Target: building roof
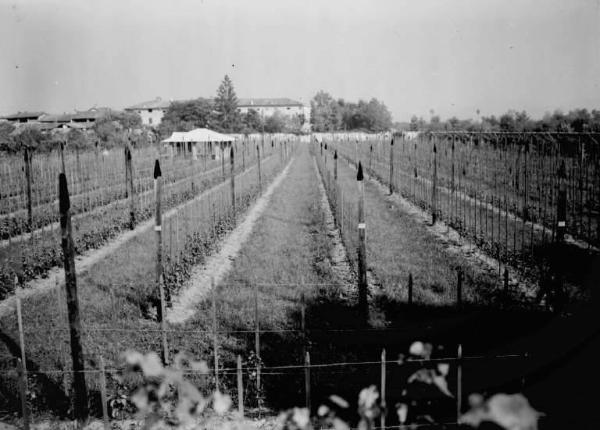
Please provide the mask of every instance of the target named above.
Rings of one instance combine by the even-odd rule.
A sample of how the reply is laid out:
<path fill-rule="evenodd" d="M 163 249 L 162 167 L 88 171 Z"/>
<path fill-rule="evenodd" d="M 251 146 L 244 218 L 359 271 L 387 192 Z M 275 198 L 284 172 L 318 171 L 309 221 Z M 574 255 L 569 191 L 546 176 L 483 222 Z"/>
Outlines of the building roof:
<path fill-rule="evenodd" d="M 45 112 L 18 112 L 18 113 L 2 117 L 4 119 L 8 120 L 27 119 L 29 118 L 36 119 L 45 114 L 43 113 Z"/>
<path fill-rule="evenodd" d="M 71 121 L 72 115 L 73 114 L 68 114 L 64 113 L 62 114 L 45 114 L 41 116 L 40 116 L 38 120 L 43 123 L 63 123 Z"/>
<path fill-rule="evenodd" d="M 303 104 L 297 101 L 287 98 L 246 98 L 244 99 L 238 99 L 238 107 L 274 107 L 297 106 L 303 106 Z"/>
<path fill-rule="evenodd" d="M 165 109 L 169 107 L 171 103 L 170 101 L 162 100 L 159 96 L 157 98 L 151 101 L 144 102 L 125 108 L 125 110 L 136 110 L 157 109 Z"/>
<path fill-rule="evenodd" d="M 162 141 L 164 143 L 189 142 L 231 142 L 235 140 L 234 137 L 215 132 L 215 131 L 204 128 L 199 128 L 186 132 L 173 132 L 169 138 Z"/>

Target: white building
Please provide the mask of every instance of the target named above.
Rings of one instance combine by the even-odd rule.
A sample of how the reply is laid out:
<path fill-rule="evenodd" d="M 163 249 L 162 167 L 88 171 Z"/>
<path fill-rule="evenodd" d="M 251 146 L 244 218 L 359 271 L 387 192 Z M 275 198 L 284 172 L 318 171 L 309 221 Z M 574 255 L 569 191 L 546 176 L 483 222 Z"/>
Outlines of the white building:
<path fill-rule="evenodd" d="M 125 108 L 126 111 L 134 112 L 139 114 L 142 120 L 142 124 L 154 127 L 159 125 L 166 111 L 170 105 L 170 101 L 163 101 L 159 96 L 155 100 L 149 101 Z"/>
<path fill-rule="evenodd" d="M 309 106 L 305 106 L 301 103 L 287 98 L 252 98 L 248 99 L 238 99 L 238 111 L 243 114 L 247 114 L 249 110 L 254 110 L 263 118 L 269 117 L 276 113 L 278 113 L 284 116 L 298 116 L 303 115 L 305 127 L 310 125 L 310 117 L 311 111 Z"/>

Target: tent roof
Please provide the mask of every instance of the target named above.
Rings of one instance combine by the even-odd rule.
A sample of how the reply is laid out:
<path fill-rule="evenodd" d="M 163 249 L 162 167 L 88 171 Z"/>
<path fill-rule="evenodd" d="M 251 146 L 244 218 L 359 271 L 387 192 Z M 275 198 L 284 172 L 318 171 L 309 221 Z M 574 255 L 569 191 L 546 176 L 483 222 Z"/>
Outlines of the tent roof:
<path fill-rule="evenodd" d="M 186 132 L 173 132 L 171 136 L 167 139 L 163 140 L 164 143 L 185 142 L 231 142 L 235 140 L 234 137 L 218 133 L 214 131 L 204 128 L 199 128 Z"/>

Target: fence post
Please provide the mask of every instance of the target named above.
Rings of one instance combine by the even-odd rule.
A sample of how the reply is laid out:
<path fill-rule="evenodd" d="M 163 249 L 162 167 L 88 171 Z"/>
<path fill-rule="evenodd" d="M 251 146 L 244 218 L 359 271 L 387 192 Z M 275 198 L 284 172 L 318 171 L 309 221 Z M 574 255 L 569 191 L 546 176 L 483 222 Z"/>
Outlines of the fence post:
<path fill-rule="evenodd" d="M 390 157 L 389 178 L 389 189 L 390 195 L 393 194 L 393 184 L 394 164 L 394 150 L 393 152 L 394 146 L 394 140 L 392 137 L 390 144 Z"/>
<path fill-rule="evenodd" d="M 133 175 L 132 158 L 131 147 L 128 142 L 125 148 L 126 168 L 126 183 L 127 193 L 129 198 L 130 218 L 130 229 L 133 230 L 135 226 L 135 191 Z"/>
<path fill-rule="evenodd" d="M 434 143 L 433 150 L 433 170 L 432 193 L 432 224 L 436 224 L 437 214 L 437 149 Z"/>
<path fill-rule="evenodd" d="M 21 404 L 21 408 L 23 421 L 23 426 L 24 430 L 29 430 L 30 424 L 29 409 L 27 403 L 27 378 L 22 361 L 18 358 L 17 364 L 17 368 L 19 383 L 19 388 Z"/>
<path fill-rule="evenodd" d="M 413 278 L 412 273 L 409 273 L 408 284 L 408 305 L 411 306 L 412 306 L 413 300 Z"/>
<path fill-rule="evenodd" d="M 457 416 L 457 422 L 461 415 L 462 405 L 462 344 L 459 344 L 457 354 L 457 408 L 456 412 Z"/>
<path fill-rule="evenodd" d="M 243 391 L 243 387 L 242 366 L 242 359 L 239 354 L 237 357 L 237 380 L 238 402 L 238 411 L 241 417 L 245 416 L 244 415 Z"/>
<path fill-rule="evenodd" d="M 257 159 L 258 171 L 258 175 L 259 189 L 261 195 L 262 193 L 262 188 L 261 169 L 261 162 L 259 146 L 257 144 L 256 150 L 257 148 Z"/>
<path fill-rule="evenodd" d="M 384 347 L 381 354 L 381 410 L 381 429 L 385 429 L 386 402 L 386 351 Z"/>
<path fill-rule="evenodd" d="M 256 378 L 257 400 L 260 413 L 260 397 L 261 375 L 260 352 L 260 328 L 258 306 L 258 285 L 256 282 L 254 288 L 254 293 L 255 333 L 255 353 L 257 361 Z"/>
<path fill-rule="evenodd" d="M 458 269 L 457 278 L 457 307 L 460 308 L 462 307 L 462 290 L 463 274 L 461 269 Z"/>
<path fill-rule="evenodd" d="M 335 150 L 334 155 L 334 180 L 337 181 L 338 177 L 338 167 L 337 163 L 338 157 L 337 150 Z"/>
<path fill-rule="evenodd" d="M 162 358 L 165 365 L 168 361 L 168 347 L 166 331 L 164 296 L 164 284 L 162 262 L 162 214 L 161 210 L 162 180 L 162 175 L 158 158 L 155 162 L 153 175 L 154 179 L 155 205 L 156 205 L 155 214 L 155 229 L 157 242 L 156 273 L 156 281 L 159 295 L 160 303 L 157 310 L 158 318 L 161 324 L 162 340 Z"/>
<path fill-rule="evenodd" d="M 373 172 L 372 167 L 372 160 L 373 150 L 373 146 L 371 143 L 370 147 L 369 156 L 369 167 L 368 165 L 369 171 L 369 177 L 371 177 L 373 176 L 372 173 Z"/>
<path fill-rule="evenodd" d="M 311 406 L 311 395 L 310 372 L 310 355 L 309 351 L 306 351 L 305 356 L 305 364 L 304 368 L 305 372 L 305 400 L 306 406 L 310 414 Z"/>
<path fill-rule="evenodd" d="M 105 430 L 110 430 L 109 417 L 108 418 L 107 404 L 108 400 L 107 399 L 106 384 L 105 371 L 105 367 L 103 357 L 100 355 L 98 359 L 99 360 L 100 380 L 101 399 L 102 405 L 103 421 Z"/>
<path fill-rule="evenodd" d="M 32 174 L 31 170 L 32 164 L 32 155 L 29 149 L 25 146 L 24 153 L 25 170 L 26 180 L 27 206 L 28 222 L 29 229 L 31 233 L 31 237 L 33 237 L 33 223 L 32 200 Z"/>
<path fill-rule="evenodd" d="M 563 159 L 558 170 L 559 189 L 557 205 L 557 221 L 556 238 L 559 243 L 564 241 L 564 236 L 566 228 L 567 205 L 566 184 L 566 171 L 565 162 Z"/>
<path fill-rule="evenodd" d="M 18 295 L 19 291 L 15 289 L 17 317 L 18 322 L 19 338 L 21 357 L 18 363 L 19 365 L 19 375 L 21 392 L 22 414 L 24 421 L 24 428 L 29 429 L 29 412 L 27 404 L 27 399 L 26 395 L 28 387 L 26 357 L 24 339 L 24 334 L 22 318 L 21 301 L 20 297 Z"/>
<path fill-rule="evenodd" d="M 235 184 L 234 163 L 234 152 L 233 147 L 232 145 L 230 152 L 230 165 L 231 187 L 231 191 L 232 209 L 233 215 L 235 219 L 236 210 L 235 197 Z"/>
<path fill-rule="evenodd" d="M 358 234 L 359 238 L 358 253 L 358 285 L 359 307 L 359 311 L 365 323 L 368 321 L 368 304 L 367 297 L 368 293 L 366 258 L 366 226 L 364 212 L 364 190 L 363 171 L 361 162 L 359 160 L 357 178 L 359 195 L 358 206 Z"/>
<path fill-rule="evenodd" d="M 61 243 L 64 257 L 65 283 L 67 298 L 68 313 L 70 330 L 70 339 L 74 378 L 75 400 L 75 417 L 81 420 L 87 415 L 87 392 L 84 372 L 84 364 L 82 347 L 81 342 L 81 328 L 79 312 L 74 255 L 74 245 L 72 235 L 72 230 L 70 210 L 70 202 L 66 177 L 64 173 L 59 174 L 59 201 L 61 232 Z"/>
<path fill-rule="evenodd" d="M 213 278 L 211 278 L 212 299 L 213 327 L 213 342 L 214 358 L 214 362 L 215 380 L 216 390 L 219 391 L 219 381 L 218 358 L 218 333 L 217 331 L 218 327 L 217 320 L 216 293 L 216 286 Z"/>

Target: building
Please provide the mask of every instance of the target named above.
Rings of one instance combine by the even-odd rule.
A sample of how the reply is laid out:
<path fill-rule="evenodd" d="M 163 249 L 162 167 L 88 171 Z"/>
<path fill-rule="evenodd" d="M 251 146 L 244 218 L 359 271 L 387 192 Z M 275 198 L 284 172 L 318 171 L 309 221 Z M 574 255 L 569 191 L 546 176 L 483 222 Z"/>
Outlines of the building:
<path fill-rule="evenodd" d="M 141 116 L 142 124 L 154 127 L 159 125 L 166 111 L 171 103 L 168 101 L 163 101 L 159 96 L 157 98 L 151 101 L 141 103 L 125 108 L 126 111 L 134 112 Z"/>
<path fill-rule="evenodd" d="M 247 99 L 238 99 L 238 110 L 240 113 L 245 114 L 250 110 L 256 111 L 261 117 L 265 118 L 278 113 L 284 116 L 304 116 L 304 125 L 310 125 L 310 107 L 304 105 L 300 102 L 287 98 L 251 98 Z"/>
<path fill-rule="evenodd" d="M 14 124 L 25 123 L 37 122 L 39 118 L 46 114 L 43 112 L 18 112 L 18 113 L 6 116 L 1 118 Z"/>

